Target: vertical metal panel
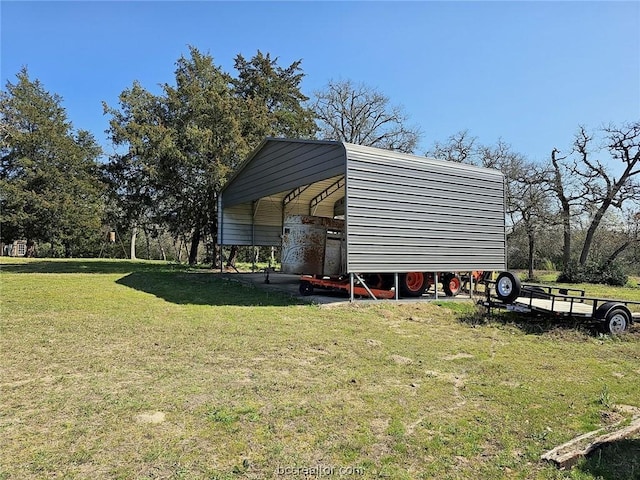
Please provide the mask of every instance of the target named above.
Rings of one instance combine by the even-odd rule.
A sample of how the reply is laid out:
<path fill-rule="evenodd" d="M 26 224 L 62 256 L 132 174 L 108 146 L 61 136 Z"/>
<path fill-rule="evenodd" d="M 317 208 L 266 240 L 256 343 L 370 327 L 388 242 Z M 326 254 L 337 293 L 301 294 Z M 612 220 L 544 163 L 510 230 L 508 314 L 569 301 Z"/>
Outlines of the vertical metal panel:
<path fill-rule="evenodd" d="M 347 144 L 346 230 L 347 234 L 347 272 L 379 272 L 501 270 L 505 268 L 506 251 L 504 205 L 504 177 L 499 171 Z"/>
<path fill-rule="evenodd" d="M 280 244 L 281 229 L 279 220 L 273 221 L 273 225 L 265 224 L 265 220 L 260 220 L 254 223 L 251 203 L 245 203 L 221 210 L 218 223 L 218 242 L 223 245 L 241 245 L 272 246 Z M 266 209 L 258 210 L 258 214 L 268 219 Z"/>

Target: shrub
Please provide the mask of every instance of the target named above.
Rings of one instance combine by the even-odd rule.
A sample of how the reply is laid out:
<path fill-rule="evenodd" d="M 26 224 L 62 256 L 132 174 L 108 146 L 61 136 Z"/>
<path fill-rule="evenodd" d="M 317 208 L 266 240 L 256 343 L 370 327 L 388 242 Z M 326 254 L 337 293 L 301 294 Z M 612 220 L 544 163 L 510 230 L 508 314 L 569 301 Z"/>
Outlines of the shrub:
<path fill-rule="evenodd" d="M 615 286 L 623 286 L 627 283 L 628 277 L 624 272 L 621 266 L 615 262 L 607 264 L 600 262 L 589 262 L 584 265 L 580 265 L 576 262 L 572 262 L 561 272 L 557 280 L 558 282 L 571 283 L 586 283 L 605 284 Z"/>

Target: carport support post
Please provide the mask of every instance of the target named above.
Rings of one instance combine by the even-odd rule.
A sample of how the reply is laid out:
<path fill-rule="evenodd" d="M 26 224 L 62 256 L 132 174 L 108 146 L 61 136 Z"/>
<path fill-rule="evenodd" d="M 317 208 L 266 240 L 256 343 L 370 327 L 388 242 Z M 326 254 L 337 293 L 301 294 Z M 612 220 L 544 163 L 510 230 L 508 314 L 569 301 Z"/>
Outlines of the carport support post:
<path fill-rule="evenodd" d="M 435 299 L 438 300 L 438 272 L 434 272 L 434 285 Z"/>
<path fill-rule="evenodd" d="M 399 300 L 399 277 L 397 272 L 395 272 L 394 275 L 394 285 L 395 291 L 394 289 L 395 300 Z"/>
<path fill-rule="evenodd" d="M 353 302 L 354 300 L 354 274 L 352 273 L 349 274 L 350 280 L 350 302 Z"/>
<path fill-rule="evenodd" d="M 469 290 L 470 299 L 473 299 L 474 284 L 473 271 L 469 272 L 470 284 L 470 292 Z"/>

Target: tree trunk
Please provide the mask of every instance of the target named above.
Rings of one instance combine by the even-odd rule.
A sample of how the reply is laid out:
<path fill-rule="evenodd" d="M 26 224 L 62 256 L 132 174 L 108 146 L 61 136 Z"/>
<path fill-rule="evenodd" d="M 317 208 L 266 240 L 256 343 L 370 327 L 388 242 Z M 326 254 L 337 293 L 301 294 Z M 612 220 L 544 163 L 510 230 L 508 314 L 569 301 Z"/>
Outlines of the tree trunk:
<path fill-rule="evenodd" d="M 235 264 L 237 259 L 238 251 L 238 246 L 234 244 L 231 248 L 229 256 L 226 265 L 228 267 L 235 267 Z"/>
<path fill-rule="evenodd" d="M 535 245 L 535 236 L 533 232 L 528 232 L 527 237 L 528 235 L 528 278 L 533 280 L 534 276 L 534 267 Z"/>
<path fill-rule="evenodd" d="M 616 249 L 606 260 L 603 265 L 603 270 L 606 270 L 615 260 L 619 255 L 631 245 L 636 242 L 640 242 L 640 240 L 636 239 L 634 240 L 630 240 L 626 242 Z"/>
<path fill-rule="evenodd" d="M 587 231 L 587 232 L 579 260 L 580 265 L 584 265 L 587 261 L 588 257 L 595 233 L 599 226 L 606 212 L 611 205 L 614 197 L 619 191 L 617 184 L 615 186 L 604 201 L 596 213 Z"/>
<path fill-rule="evenodd" d="M 189 265 L 196 265 L 197 261 L 198 248 L 200 243 L 200 239 L 201 233 L 199 225 L 194 231 L 192 236 L 189 257 Z"/>
<path fill-rule="evenodd" d="M 165 261 L 167 260 L 166 255 L 166 253 L 163 247 L 161 239 L 161 235 L 159 235 L 158 238 L 158 245 L 162 256 L 162 260 Z"/>
<path fill-rule="evenodd" d="M 210 231 L 212 242 L 212 251 L 213 249 L 212 258 L 212 268 L 216 268 L 219 266 L 218 261 L 220 260 L 219 255 L 220 257 L 220 248 L 222 248 L 218 245 L 217 230 L 217 215 L 214 214 L 214 219 L 210 223 Z"/>
<path fill-rule="evenodd" d="M 28 239 L 26 243 L 26 248 L 25 257 L 27 257 L 31 258 L 36 257 L 35 243 L 32 239 Z"/>
<path fill-rule="evenodd" d="M 554 170 L 554 190 L 561 204 L 561 215 L 563 227 L 563 266 L 562 270 L 566 271 L 570 263 L 571 257 L 571 214 L 569 201 L 565 194 L 563 187 L 562 178 L 559 165 L 556 156 L 559 150 L 553 149 L 551 157 Z"/>
<path fill-rule="evenodd" d="M 143 232 L 145 236 L 147 252 L 147 259 L 150 260 L 151 260 L 151 249 L 150 244 L 151 246 L 150 240 L 150 236 L 148 231 L 145 227 L 143 230 Z"/>
<path fill-rule="evenodd" d="M 136 254 L 136 244 L 138 231 L 138 227 L 134 226 L 132 229 L 131 235 L 130 248 L 130 258 L 131 260 L 135 260 L 137 259 Z"/>

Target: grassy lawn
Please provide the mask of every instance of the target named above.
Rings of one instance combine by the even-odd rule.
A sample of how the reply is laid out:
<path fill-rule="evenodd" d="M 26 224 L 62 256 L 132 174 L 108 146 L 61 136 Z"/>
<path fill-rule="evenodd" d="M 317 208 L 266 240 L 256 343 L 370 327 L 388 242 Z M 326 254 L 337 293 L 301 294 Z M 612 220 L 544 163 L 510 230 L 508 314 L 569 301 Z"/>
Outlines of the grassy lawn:
<path fill-rule="evenodd" d="M 630 416 L 615 405 L 640 406 L 640 326 L 620 337 L 601 336 L 584 329 L 541 325 L 537 329 L 503 316 L 489 321 L 479 318 L 472 303 L 350 305 L 345 307 L 322 308 L 220 279 L 217 273 L 155 262 L 4 259 L 1 264 L 0 377 L 0 479 L 58 478 L 123 479 L 350 478 L 441 479 L 638 479 L 640 474 L 640 439 L 636 437 L 611 446 L 566 472 L 538 460 L 545 451 L 577 435 Z M 640 289 L 626 288 L 606 296 L 640 299 Z"/>

